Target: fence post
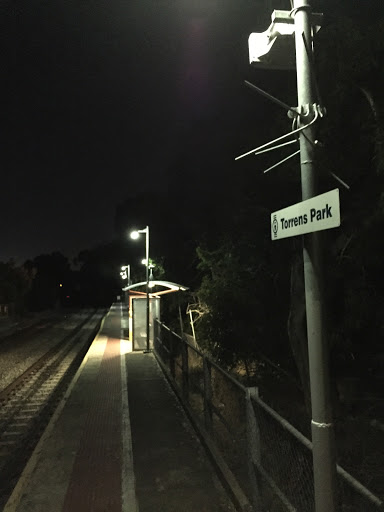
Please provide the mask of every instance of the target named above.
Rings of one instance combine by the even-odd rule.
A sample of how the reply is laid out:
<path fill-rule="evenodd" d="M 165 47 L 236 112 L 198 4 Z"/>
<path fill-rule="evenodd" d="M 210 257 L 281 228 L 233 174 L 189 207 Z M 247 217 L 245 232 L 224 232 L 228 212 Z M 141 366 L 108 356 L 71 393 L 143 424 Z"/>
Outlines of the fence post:
<path fill-rule="evenodd" d="M 157 351 L 156 349 L 158 344 L 159 328 L 159 322 L 157 318 L 155 319 L 154 320 L 154 339 L 153 343 L 154 345 L 154 349 Z"/>
<path fill-rule="evenodd" d="M 188 350 L 188 346 L 183 336 L 182 338 L 182 345 L 181 349 L 182 361 L 182 387 L 183 397 L 187 404 L 189 402 L 189 369 Z"/>
<path fill-rule="evenodd" d="M 252 397 L 258 397 L 258 387 L 248 387 L 246 393 L 246 420 L 248 463 L 248 472 L 252 490 L 252 501 L 255 512 L 262 512 L 262 503 L 259 485 L 259 478 L 257 473 L 255 470 L 255 464 L 261 465 L 261 455 L 260 432 L 252 401 Z"/>
<path fill-rule="evenodd" d="M 173 335 L 171 330 L 168 331 L 169 341 L 169 358 L 170 358 L 169 362 L 170 368 L 170 372 L 174 380 L 175 378 L 175 365 L 174 348 Z"/>
<path fill-rule="evenodd" d="M 205 355 L 203 358 L 204 390 L 204 413 L 205 427 L 208 433 L 212 434 L 213 430 L 212 419 L 212 393 L 211 370 L 211 365 Z"/>

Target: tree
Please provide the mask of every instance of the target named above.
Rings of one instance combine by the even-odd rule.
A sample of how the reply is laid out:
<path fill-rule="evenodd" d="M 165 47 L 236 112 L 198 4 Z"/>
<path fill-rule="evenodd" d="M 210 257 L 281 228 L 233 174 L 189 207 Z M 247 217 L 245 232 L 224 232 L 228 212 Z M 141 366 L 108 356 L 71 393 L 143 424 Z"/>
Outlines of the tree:
<path fill-rule="evenodd" d="M 44 254 L 37 256 L 32 260 L 27 261 L 24 265 L 28 272 L 35 274 L 29 298 L 30 308 L 34 311 L 38 311 L 58 307 L 61 303 L 63 289 L 70 278 L 71 272 L 70 265 L 68 259 L 59 252 L 54 252 L 50 254 Z"/>
<path fill-rule="evenodd" d="M 33 271 L 29 271 L 25 266 L 17 267 L 13 261 L 6 263 L 0 263 L 0 303 L 9 306 L 9 313 L 23 314 L 27 306 L 27 296 L 32 284 L 34 273 Z"/>
<path fill-rule="evenodd" d="M 267 357 L 289 365 L 290 356 L 285 341 L 286 337 L 287 293 L 288 265 L 286 260 L 276 261 L 270 249 L 269 212 L 261 206 L 249 205 L 235 221 L 231 231 L 224 234 L 221 243 L 213 250 L 198 248 L 199 263 L 198 267 L 202 274 L 202 281 L 197 293 L 200 303 L 204 305 L 205 312 L 196 325 L 199 343 L 206 346 L 222 363 L 230 366 L 242 361 L 248 370 L 250 364 L 261 357 Z"/>

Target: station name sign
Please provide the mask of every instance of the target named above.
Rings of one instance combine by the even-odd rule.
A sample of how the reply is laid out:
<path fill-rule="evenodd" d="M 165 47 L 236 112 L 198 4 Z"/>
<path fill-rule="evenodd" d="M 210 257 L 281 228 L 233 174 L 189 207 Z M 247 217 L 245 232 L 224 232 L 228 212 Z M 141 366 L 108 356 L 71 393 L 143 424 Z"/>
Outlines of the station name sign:
<path fill-rule="evenodd" d="M 340 212 L 339 189 L 335 189 L 275 212 L 271 214 L 271 239 L 275 240 L 300 235 L 316 231 L 324 230 L 340 226 Z"/>

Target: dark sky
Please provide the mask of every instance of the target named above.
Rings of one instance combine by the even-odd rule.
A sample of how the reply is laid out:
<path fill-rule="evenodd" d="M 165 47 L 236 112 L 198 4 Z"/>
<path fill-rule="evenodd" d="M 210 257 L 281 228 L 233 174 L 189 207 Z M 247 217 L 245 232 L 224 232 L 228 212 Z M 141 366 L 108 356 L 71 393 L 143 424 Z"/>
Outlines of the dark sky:
<path fill-rule="evenodd" d="M 0 7 L 1 95 L 1 136 L 0 262 L 13 258 L 19 262 L 42 253 L 59 250 L 70 256 L 94 244 L 112 239 L 114 232 L 113 222 L 116 204 L 147 187 L 165 187 L 166 168 L 183 145 L 207 122 L 217 141 L 223 120 L 241 122 L 242 110 L 246 108 L 241 85 L 247 65 L 247 38 L 251 28 L 265 30 L 271 12 L 259 8 L 254 0 L 55 0 L 14 0 L 2 2 Z"/>

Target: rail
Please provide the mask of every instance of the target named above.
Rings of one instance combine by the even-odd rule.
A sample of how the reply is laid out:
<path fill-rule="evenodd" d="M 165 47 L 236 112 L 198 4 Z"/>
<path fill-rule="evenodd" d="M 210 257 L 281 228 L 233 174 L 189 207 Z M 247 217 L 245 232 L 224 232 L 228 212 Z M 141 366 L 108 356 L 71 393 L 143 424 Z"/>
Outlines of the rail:
<path fill-rule="evenodd" d="M 2 510 L 14 486 L 16 479 L 23 469 L 27 458 L 34 448 L 73 376 L 85 356 L 90 344 L 99 329 L 104 313 L 96 311 L 74 319 L 75 325 L 61 322 L 61 337 L 56 331 L 56 336 L 53 341 L 54 345 L 50 349 L 4 389 L 0 393 L 0 510 Z M 64 330 L 70 326 L 70 332 Z"/>

